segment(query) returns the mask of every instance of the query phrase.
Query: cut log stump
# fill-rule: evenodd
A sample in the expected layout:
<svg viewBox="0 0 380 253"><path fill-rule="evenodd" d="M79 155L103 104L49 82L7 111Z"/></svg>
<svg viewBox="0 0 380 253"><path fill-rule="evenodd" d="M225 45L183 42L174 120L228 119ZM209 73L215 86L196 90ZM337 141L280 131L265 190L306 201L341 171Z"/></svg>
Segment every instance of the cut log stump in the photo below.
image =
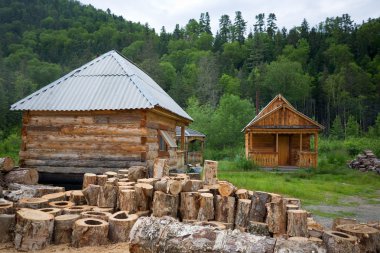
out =
<svg viewBox="0 0 380 253"><path fill-rule="evenodd" d="M269 193L266 192L256 191L252 193L251 199L251 203L250 220L253 221L261 222L265 222L267 214L266 204L270 202L271 201L271 197Z"/></svg>
<svg viewBox="0 0 380 253"><path fill-rule="evenodd" d="M181 181L182 185L182 192L196 192L204 187L204 182L202 180L198 180L192 179L190 180L185 180Z"/></svg>
<svg viewBox="0 0 380 253"><path fill-rule="evenodd" d="M74 214L69 214L65 215L60 215L54 218L54 235L53 242L56 244L60 244L71 243L71 239L72 235L73 227L76 220L80 219L80 215Z"/></svg>
<svg viewBox="0 0 380 253"><path fill-rule="evenodd" d="M143 211L150 210L151 206L152 206L153 194L153 186L149 184L143 183L138 183L134 185L137 199L137 207L138 211Z"/></svg>
<svg viewBox="0 0 380 253"><path fill-rule="evenodd" d="M176 195L169 194L159 191L155 191L154 193L153 206L153 216L157 217L170 216L175 218L177 217L179 202L179 198L178 194Z"/></svg>
<svg viewBox="0 0 380 253"><path fill-rule="evenodd" d="M55 217L61 215L62 213L62 209L58 208L41 208L43 209L38 209L38 210L46 213L51 214Z"/></svg>
<svg viewBox="0 0 380 253"><path fill-rule="evenodd" d="M92 184L90 184L83 190L83 194L85 198L88 205L95 206L97 205L98 199L99 194L101 186Z"/></svg>
<svg viewBox="0 0 380 253"><path fill-rule="evenodd" d="M93 209L92 206L84 205L80 205L82 206L74 206L68 207L63 209L63 214L79 214L86 211L91 211Z"/></svg>
<svg viewBox="0 0 380 253"><path fill-rule="evenodd" d="M281 236L285 234L286 234L286 212L284 209L282 198L280 195L271 194L271 202L270 202L266 204L267 210L267 215L266 222L268 225L269 231L277 236Z"/></svg>
<svg viewBox="0 0 380 253"><path fill-rule="evenodd" d="M20 208L40 209L43 208L48 207L48 200L41 198L23 198L18 201L17 206Z"/></svg>
<svg viewBox="0 0 380 253"><path fill-rule="evenodd" d="M70 192L69 202L70 201L72 202L76 204L74 205L85 205L87 203L83 193L81 190L74 190Z"/></svg>
<svg viewBox="0 0 380 253"><path fill-rule="evenodd" d="M130 239L129 238L130 231L135 223L139 217L135 214L128 214L128 212L123 211L119 211L111 216L109 219L109 238L111 242L126 242Z"/></svg>
<svg viewBox="0 0 380 253"><path fill-rule="evenodd" d="M6 184L15 183L20 184L31 185L35 185L38 183L38 179L39 179L37 170L36 169L18 168L20 169L15 169L7 173L4 178Z"/></svg>
<svg viewBox="0 0 380 253"><path fill-rule="evenodd" d="M14 237L15 221L15 214L0 214L0 243L7 243L12 242Z"/></svg>
<svg viewBox="0 0 380 253"><path fill-rule="evenodd" d="M100 189L98 195L97 206L102 207L109 207L113 208L116 206L117 196L117 187L110 183L106 183L104 186L100 187Z"/></svg>
<svg viewBox="0 0 380 253"><path fill-rule="evenodd" d="M168 159L164 159L156 158L154 159L153 172L153 178L159 178L157 179L167 176L169 176L169 168Z"/></svg>
<svg viewBox="0 0 380 253"><path fill-rule="evenodd" d="M53 193L44 195L40 198L43 198L47 200L48 202L57 201L65 201L66 199L66 193L64 192L60 192L56 193Z"/></svg>
<svg viewBox="0 0 380 253"><path fill-rule="evenodd" d="M131 181L137 182L137 180L143 178L147 178L147 171L148 171L146 167L142 166L131 166L128 171L128 179Z"/></svg>
<svg viewBox="0 0 380 253"><path fill-rule="evenodd" d="M236 197L239 199L248 199L249 197L248 190L244 189L238 189L235 193Z"/></svg>
<svg viewBox="0 0 380 253"><path fill-rule="evenodd" d="M218 195L216 196L215 207L215 220L221 222L234 224L235 218L235 198L233 197L225 197Z"/></svg>
<svg viewBox="0 0 380 253"><path fill-rule="evenodd" d="M337 226L341 225L350 224L356 224L359 222L355 219L351 218L346 218L338 217L333 220L332 226L332 230L335 231L337 227Z"/></svg>
<svg viewBox="0 0 380 253"><path fill-rule="evenodd" d="M364 224L344 224L346 225L341 225L337 226L337 231L343 232L350 235L357 237L358 239L359 244L360 252L380 252L380 231Z"/></svg>
<svg viewBox="0 0 380 253"><path fill-rule="evenodd" d="M15 210L14 211L14 206L13 202L4 200L2 198L2 201L0 201L0 214L14 214Z"/></svg>
<svg viewBox="0 0 380 253"><path fill-rule="evenodd" d="M136 213L138 210L138 204L136 192L135 190L121 190L119 193L119 207L121 211L125 211L129 213Z"/></svg>
<svg viewBox="0 0 380 253"><path fill-rule="evenodd" d="M235 228L240 230L242 232L246 232L248 225L249 219L249 215L251 204L251 200L247 199L238 199L237 204L237 206L235 218Z"/></svg>
<svg viewBox="0 0 380 253"><path fill-rule="evenodd" d="M308 237L307 216L307 212L304 210L291 210L287 211L287 218L288 216L287 223L287 232L288 236L304 237Z"/></svg>
<svg viewBox="0 0 380 253"><path fill-rule="evenodd" d="M180 215L181 219L192 220L196 220L198 216L199 208L198 193L196 192L181 192L180 197Z"/></svg>
<svg viewBox="0 0 380 253"><path fill-rule="evenodd" d="M75 203L74 203L70 201L54 201L47 204L51 207L63 209L70 207L75 206Z"/></svg>
<svg viewBox="0 0 380 253"><path fill-rule="evenodd" d="M207 160L205 160L204 163L204 167L203 180L205 183L210 185L218 183L217 182L218 161Z"/></svg>
<svg viewBox="0 0 380 253"><path fill-rule="evenodd" d="M108 222L109 218L112 214L108 212L89 211L87 211L80 213L81 219L87 218L100 219Z"/></svg>
<svg viewBox="0 0 380 253"><path fill-rule="evenodd" d="M4 157L0 158L0 171L4 172L8 172L12 170L14 167L14 162L12 158L8 157Z"/></svg>
<svg viewBox="0 0 380 253"><path fill-rule="evenodd" d="M154 184L154 190L156 191L160 191L169 194L176 195L180 193L182 189L182 185L181 181L173 180L159 180L161 181L156 181Z"/></svg>
<svg viewBox="0 0 380 253"><path fill-rule="evenodd" d="M109 225L106 221L98 219L88 218L80 219L75 222L73 227L72 240L72 246L77 248L87 246L93 246L104 245L108 243L108 237Z"/></svg>
<svg viewBox="0 0 380 253"><path fill-rule="evenodd" d="M87 187L91 184L96 185L97 183L97 178L96 174L92 173L85 173L83 177L83 182L82 189L88 188Z"/></svg>
<svg viewBox="0 0 380 253"><path fill-rule="evenodd" d="M230 196L236 191L236 187L232 184L228 182L224 181L219 181L219 188L218 190L220 195L224 197L226 197Z"/></svg>
<svg viewBox="0 0 380 253"><path fill-rule="evenodd" d="M294 252L317 253L326 253L326 247L322 244L320 242L316 242L308 239L304 237L292 237L288 239L290 240L278 239L277 239L274 251L276 253L290 252Z"/></svg>
<svg viewBox="0 0 380 253"><path fill-rule="evenodd" d="M208 221L213 220L215 215L214 212L214 195L210 193L199 193L199 191L198 190L199 198L199 209L197 219L199 221Z"/></svg>
<svg viewBox="0 0 380 253"><path fill-rule="evenodd" d="M104 186L106 184L108 177L107 175L97 175L96 178L96 184L100 186Z"/></svg>
<svg viewBox="0 0 380 253"><path fill-rule="evenodd" d="M357 237L341 232L335 231L324 231L322 238L322 239L326 246L327 250L328 253L359 253L360 251L358 244L358 240Z"/></svg>

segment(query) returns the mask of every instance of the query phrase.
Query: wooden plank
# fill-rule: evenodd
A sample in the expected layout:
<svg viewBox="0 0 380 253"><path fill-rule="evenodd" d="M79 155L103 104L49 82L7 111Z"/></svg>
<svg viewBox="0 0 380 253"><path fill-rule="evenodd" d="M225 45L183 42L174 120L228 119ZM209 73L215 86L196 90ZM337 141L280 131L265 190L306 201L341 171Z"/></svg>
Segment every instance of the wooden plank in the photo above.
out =
<svg viewBox="0 0 380 253"><path fill-rule="evenodd" d="M31 142L76 142L80 141L80 142L103 143L126 143L138 145L141 144L141 138L145 138L147 137L133 136L120 136L98 135L64 135L44 134L38 135L31 135L27 136L26 141Z"/></svg>
<svg viewBox="0 0 380 253"><path fill-rule="evenodd" d="M52 151L42 150L30 150L26 151L20 151L19 156L24 159L39 159L44 160L48 159L59 160L84 159L94 160L101 161L129 161L138 160L143 152L138 152L134 153L130 152L122 153L108 152L104 152L90 151L86 153L72 152L73 151L64 152L57 150Z"/></svg>
<svg viewBox="0 0 380 253"><path fill-rule="evenodd" d="M82 167L95 168L99 167L112 168L127 168L131 166L131 164L135 164L137 162L141 162L139 158L137 161L108 161L86 160L54 160L50 159L48 160L26 159L25 161L25 165L31 167L49 166L58 167Z"/></svg>
<svg viewBox="0 0 380 253"><path fill-rule="evenodd" d="M75 142L66 143L62 142L63 143L27 143L26 146L27 149L45 149L68 150L110 150L123 151L138 152L142 152L146 151L146 146L142 145L131 145L116 143L118 144L109 144L103 143L97 144L93 143L93 144L89 143Z"/></svg>
<svg viewBox="0 0 380 253"><path fill-rule="evenodd" d="M100 174L108 171L112 171L117 172L120 168L97 167L96 168L80 167L63 167L43 166L36 166L38 167L34 167L40 172L53 173L70 173L74 174L79 173L91 173ZM131 161L130 166L145 166L148 164L145 162L132 162Z"/></svg>

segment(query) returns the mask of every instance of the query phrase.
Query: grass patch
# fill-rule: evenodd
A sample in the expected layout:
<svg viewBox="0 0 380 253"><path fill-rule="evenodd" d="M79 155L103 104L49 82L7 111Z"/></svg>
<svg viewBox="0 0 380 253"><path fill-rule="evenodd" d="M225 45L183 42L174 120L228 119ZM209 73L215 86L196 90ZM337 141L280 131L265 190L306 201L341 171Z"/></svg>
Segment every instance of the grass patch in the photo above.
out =
<svg viewBox="0 0 380 253"><path fill-rule="evenodd" d="M315 215L328 218L348 217L355 217L356 215L355 213L351 212L342 211L334 212L325 212L318 210L312 209L308 211L312 212Z"/></svg>

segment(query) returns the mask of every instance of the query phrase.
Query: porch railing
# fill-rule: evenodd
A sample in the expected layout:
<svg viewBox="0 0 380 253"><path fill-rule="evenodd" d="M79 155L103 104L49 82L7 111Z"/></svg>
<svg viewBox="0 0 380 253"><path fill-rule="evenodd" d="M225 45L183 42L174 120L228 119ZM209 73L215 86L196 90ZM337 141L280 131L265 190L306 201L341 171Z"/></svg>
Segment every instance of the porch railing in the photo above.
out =
<svg viewBox="0 0 380 253"><path fill-rule="evenodd" d="M249 152L249 158L253 160L257 165L266 167L277 166L278 164L278 153L276 152L251 152L253 151Z"/></svg>
<svg viewBox="0 0 380 253"><path fill-rule="evenodd" d="M193 152L188 152L187 155L187 163L194 164L200 163L201 165L203 162L203 153L200 151L191 151Z"/></svg>
<svg viewBox="0 0 380 253"><path fill-rule="evenodd" d="M317 154L316 152L302 151L298 151L297 156L298 154L298 159L297 166L300 167L308 168L309 167L316 167L317 163Z"/></svg>

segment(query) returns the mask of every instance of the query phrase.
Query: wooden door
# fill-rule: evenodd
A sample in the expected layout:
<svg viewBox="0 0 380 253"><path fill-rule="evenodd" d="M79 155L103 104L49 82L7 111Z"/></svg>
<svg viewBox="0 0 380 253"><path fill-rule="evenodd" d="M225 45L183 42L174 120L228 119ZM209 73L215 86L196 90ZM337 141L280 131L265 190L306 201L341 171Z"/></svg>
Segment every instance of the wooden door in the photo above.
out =
<svg viewBox="0 0 380 253"><path fill-rule="evenodd" d="M289 161L290 156L289 142L289 135L279 135L278 138L278 162L279 166L285 166L290 165Z"/></svg>

